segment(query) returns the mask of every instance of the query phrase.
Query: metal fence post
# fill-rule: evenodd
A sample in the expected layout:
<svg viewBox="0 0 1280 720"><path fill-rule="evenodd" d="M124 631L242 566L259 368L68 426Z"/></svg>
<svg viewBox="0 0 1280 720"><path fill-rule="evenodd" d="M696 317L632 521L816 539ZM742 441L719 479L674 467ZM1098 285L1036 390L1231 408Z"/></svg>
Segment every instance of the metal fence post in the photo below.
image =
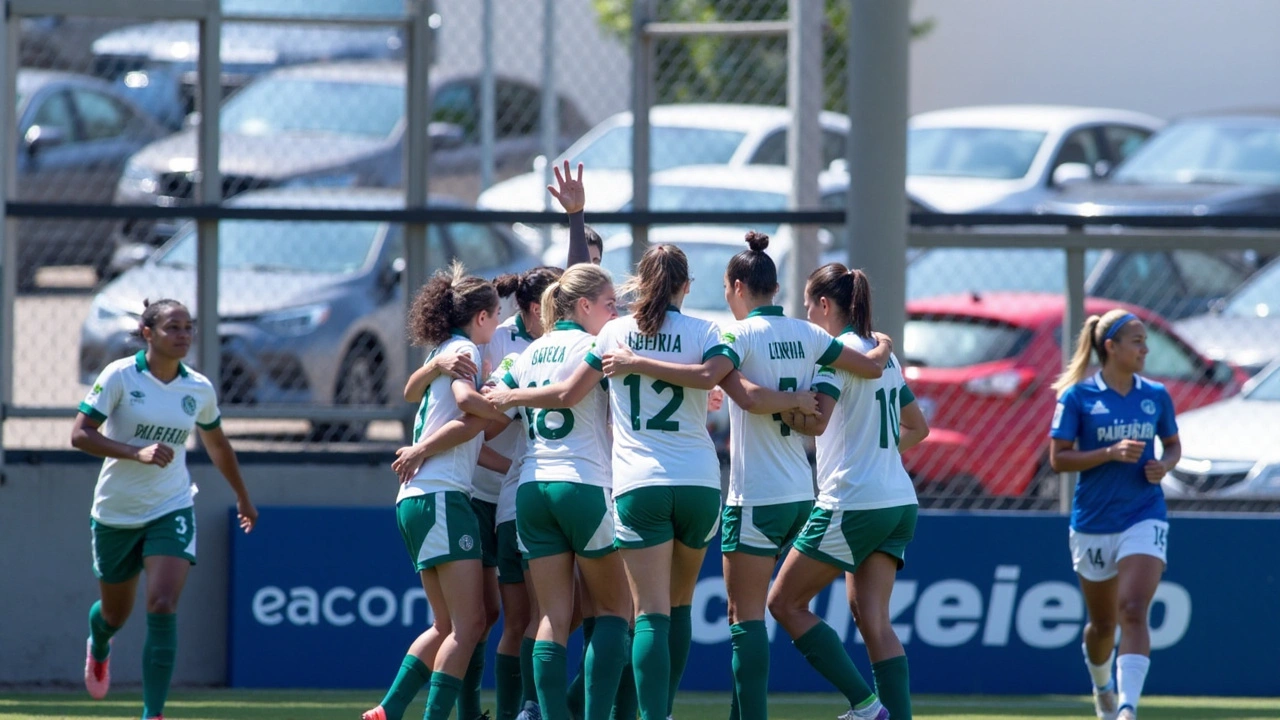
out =
<svg viewBox="0 0 1280 720"><path fill-rule="evenodd" d="M221 80L222 68L220 55L222 22L220 4L214 0L207 3L205 16L199 21L200 40L199 44L197 106L201 114L201 122L198 128L197 166L200 174L198 189L200 204L208 206L221 205L223 192L219 163L221 126L219 114L222 92ZM200 219L197 224L196 302L199 321L196 328L200 370L217 388L221 388L218 297L219 293L218 233L219 221L212 219Z"/></svg>
<svg viewBox="0 0 1280 720"><path fill-rule="evenodd" d="M430 150L428 130L430 111L429 76L430 72L431 42L430 22L431 8L429 0L414 0L410 6L408 70L406 83L407 101L406 115L407 135L405 165L406 208L425 207L428 203L428 161ZM411 223L404 226L405 244L405 266L403 286L406 310L420 288L426 283L431 259L427 251L427 224ZM406 373L412 372L419 362L419 351L406 343ZM407 417L403 423L406 443L412 440L413 420Z"/></svg>
<svg viewBox="0 0 1280 720"><path fill-rule="evenodd" d="M1061 347L1062 355L1062 367L1064 372L1071 362L1077 338L1085 317L1085 250L1081 247L1071 247L1066 250L1066 289ZM1070 514L1075 484L1078 480L1078 473L1061 473L1059 484L1058 509L1060 513ZM1079 236L1082 232L1082 227L1070 229L1068 236Z"/></svg>
<svg viewBox="0 0 1280 720"><path fill-rule="evenodd" d="M19 250L15 221L7 217L7 203L16 193L16 162L15 147L10 130L16 114L16 80L21 23L6 12L0 23L0 78L3 82L4 96L0 108L0 172L0 483L5 479L5 427L8 410L14 399L13 369L15 361L14 347Z"/></svg>
<svg viewBox="0 0 1280 720"><path fill-rule="evenodd" d="M649 197L651 168L650 141L650 109L653 103L653 48L652 39L648 32L648 25L653 17L651 0L634 0L632 11L632 43L633 65L632 90L632 178L633 184L632 209L640 213L649 209ZM648 247L649 226L634 223L631 227L632 240L631 251L631 267L635 266L643 256Z"/></svg>
<svg viewBox="0 0 1280 720"><path fill-rule="evenodd" d="M495 84L494 47L493 49L494 29L493 0L483 0L481 37L482 61L480 91L481 96L480 105L480 191L490 188L494 181L494 152L496 129Z"/></svg>
<svg viewBox="0 0 1280 720"><path fill-rule="evenodd" d="M850 265L866 270L875 290L874 317L876 327L901 342L905 320L906 212L905 184L909 22L909 3L850 1L850 19L847 105L852 125L848 142L848 164L850 187L846 233Z"/></svg>
<svg viewBox="0 0 1280 720"><path fill-rule="evenodd" d="M544 185L551 185L553 181L553 167L559 151L558 144L559 129L557 99L558 94L555 87L555 28L556 22L555 7L559 4L552 0L544 0L544 23L540 114L539 123L541 134L541 147L545 162L542 168ZM550 211L554 210L553 199L550 193L543 192L543 210ZM549 246L551 241L551 229L549 225L541 225L544 246Z"/></svg>
<svg viewBox="0 0 1280 720"><path fill-rule="evenodd" d="M789 0L790 31L788 38L788 108L790 112L788 139L788 161L791 171L791 189L788 208L794 211L817 208L819 201L818 175L822 170L822 138L819 118L822 108L822 38L823 6L808 0ZM804 288L809 272L819 264L818 229L815 225L791 225L793 241L788 277L781 279L786 284L784 302L788 314L794 317L804 317Z"/></svg>

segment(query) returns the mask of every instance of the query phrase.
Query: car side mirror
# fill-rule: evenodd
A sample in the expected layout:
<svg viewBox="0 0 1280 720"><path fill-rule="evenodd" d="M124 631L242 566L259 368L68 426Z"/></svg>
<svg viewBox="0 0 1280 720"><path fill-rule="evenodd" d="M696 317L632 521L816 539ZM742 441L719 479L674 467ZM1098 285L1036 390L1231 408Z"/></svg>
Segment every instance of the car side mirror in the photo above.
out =
<svg viewBox="0 0 1280 720"><path fill-rule="evenodd" d="M406 268L406 262L404 258L396 258L387 266L383 268L379 277L379 284L388 291L393 290L400 283Z"/></svg>
<svg viewBox="0 0 1280 720"><path fill-rule="evenodd" d="M1063 163L1054 169L1052 177L1052 184L1059 187L1074 183L1086 181L1093 179L1093 172L1090 166L1085 163Z"/></svg>
<svg viewBox="0 0 1280 720"><path fill-rule="evenodd" d="M67 138L63 130L50 126L32 125L26 132L24 136L24 143L27 154L33 157L50 148L62 145L66 142Z"/></svg>
<svg viewBox="0 0 1280 720"><path fill-rule="evenodd" d="M464 128L457 124L437 121L428 124L428 134L432 148L437 150L454 149L462 146L465 142L466 136Z"/></svg>

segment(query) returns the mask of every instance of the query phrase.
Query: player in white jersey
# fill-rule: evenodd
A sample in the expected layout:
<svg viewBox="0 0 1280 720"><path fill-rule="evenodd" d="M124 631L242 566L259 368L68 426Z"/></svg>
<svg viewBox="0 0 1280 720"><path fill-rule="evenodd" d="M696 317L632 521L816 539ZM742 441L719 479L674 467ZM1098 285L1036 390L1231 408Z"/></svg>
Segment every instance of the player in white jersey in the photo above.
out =
<svg viewBox="0 0 1280 720"><path fill-rule="evenodd" d="M80 406L70 437L75 448L105 459L97 482L91 517L94 571L99 581L100 599L90 607L85 683L92 698L104 698L110 685L109 655L111 638L125 623L132 611L140 572L146 571L147 630L143 652L143 718L161 718L174 666L177 642L176 608L189 571L196 559L195 488L186 465L186 444L192 431L197 429L211 459L236 494L239 524L246 533L254 527L258 516L242 480L235 453L222 430L215 389L208 379L181 363L192 343L193 323L186 306L168 299L146 304L140 318L138 334L146 343L146 350L107 365Z"/></svg>
<svg viewBox="0 0 1280 720"><path fill-rule="evenodd" d="M720 347L702 363L692 366L651 359L623 350L606 357L606 368L612 374L633 371L688 388L722 385L731 398L731 464L730 485L721 529L734 658L735 693L734 705L745 719L767 718L768 638L764 621L766 595L777 557L787 548L806 520L813 501L811 473L801 438L781 422L781 412L792 408L772 405L775 399L761 399L754 393L744 393L742 377L760 388L806 391L818 364L832 364L864 376L879 377L890 350L886 343L869 356L843 346L828 334L805 321L782 317L782 309L771 304L778 287L776 266L765 252L768 237L754 232L747 234L748 249L732 258L725 273L726 302L739 322L722 330Z"/></svg>
<svg viewBox="0 0 1280 720"><path fill-rule="evenodd" d="M396 507L398 524L433 611L433 625L413 642L383 703L363 715L365 719L396 720L424 683L430 682L425 720L446 720L452 712L474 648L485 627L479 526L470 504L471 478L480 451L482 423L476 423L472 439L423 460L398 493ZM476 277L464 277L462 267L455 263L450 273L438 273L419 291L410 309L408 326L413 343L432 346L437 353L459 352L468 355L476 366L481 363L477 344L489 341L498 324L499 296L491 283ZM475 382L444 375L433 380L423 397L414 427L414 444L468 414L492 420L503 418L479 392Z"/></svg>
<svg viewBox="0 0 1280 720"><path fill-rule="evenodd" d="M906 655L890 624L889 602L895 577L904 562L906 546L914 536L918 505L913 484L902 464L900 453L924 440L929 428L905 381L898 361L891 356L882 376L870 381L827 366L818 371L811 385L820 397L820 412L813 421L794 424L798 431L817 435L818 500L769 593L768 608L807 660L849 699L850 709L845 718L910 720L911 711ZM869 349L877 342L872 332L870 286L865 274L833 262L812 272L806 285L805 301L810 321L855 349ZM845 573L850 603L868 650L879 696L873 692L855 667L836 632L809 609L811 599Z"/></svg>
<svg viewBox="0 0 1280 720"><path fill-rule="evenodd" d="M575 372L596 344L594 334L617 314L613 285L607 273L594 265L573 265L542 297L543 335L523 353L490 397L499 407L522 406L530 445L522 463L517 498L517 528L541 614L534 652L535 682L543 719L568 720L566 643L571 630L575 556L598 613L587 656L586 720L603 720L611 709L626 656L630 606L622 564L614 549L614 527L611 509L607 395L602 381L578 400L549 410L523 406L524 390L563 381Z"/></svg>

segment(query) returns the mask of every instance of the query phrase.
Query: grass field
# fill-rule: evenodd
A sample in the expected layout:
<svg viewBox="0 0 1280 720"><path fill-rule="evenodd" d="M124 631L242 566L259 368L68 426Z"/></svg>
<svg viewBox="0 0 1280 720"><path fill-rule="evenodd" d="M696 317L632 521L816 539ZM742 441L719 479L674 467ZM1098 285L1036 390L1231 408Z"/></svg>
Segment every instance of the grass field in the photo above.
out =
<svg viewBox="0 0 1280 720"><path fill-rule="evenodd" d="M169 720L354 720L380 698L378 692L270 691L175 691L165 711ZM1009 720L1013 718L1094 718L1091 703L1086 697L1059 696L982 697L978 696L921 696L915 699L915 717L924 720ZM50 720L55 719L137 720L142 707L138 692L117 693L98 703L90 699L82 692L0 693L0 720ZM1238 699L1154 697L1142 699L1141 714L1142 720L1280 720L1280 699ZM844 709L836 695L778 695L770 700L770 720L834 720ZM728 717L726 695L688 693L676 704L674 716L680 720L723 720ZM405 714L406 720L421 718L421 701ZM492 697L486 697L485 707L492 707Z"/></svg>

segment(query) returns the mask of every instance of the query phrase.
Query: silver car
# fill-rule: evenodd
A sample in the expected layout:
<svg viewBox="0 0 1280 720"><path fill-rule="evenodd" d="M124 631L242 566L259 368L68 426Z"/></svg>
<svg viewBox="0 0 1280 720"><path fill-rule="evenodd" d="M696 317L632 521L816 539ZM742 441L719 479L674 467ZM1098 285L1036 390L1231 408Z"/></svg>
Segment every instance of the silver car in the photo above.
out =
<svg viewBox="0 0 1280 720"><path fill-rule="evenodd" d="M1239 366L1251 373L1257 372L1274 360L1280 359L1280 259L1273 261L1255 274L1231 294L1213 305L1210 312L1185 319L1175 324L1179 332L1213 359L1226 361Z"/></svg>
<svg viewBox="0 0 1280 720"><path fill-rule="evenodd" d="M221 222L219 237L219 332L222 350L219 396L222 403L384 405L399 397L393 385L406 376L403 234L400 225L372 221L348 222L231 220ZM137 351L141 343L132 337L146 298L177 298L198 314L195 299L196 232L188 225L144 263L127 271L96 294L82 329L79 365L81 382L89 385L107 363ZM486 277L526 270L537 262L509 232L492 225L446 223L428 228L428 259L433 267L443 267L452 257L460 260L469 272ZM231 206L324 209L402 209L402 194L389 189L295 190L279 189L247 193L232 200ZM330 439L358 439L364 428L351 424L315 428L319 436Z"/></svg>
<svg viewBox="0 0 1280 720"><path fill-rule="evenodd" d="M1178 419L1182 457L1175 469L1162 482L1166 496L1177 498L1280 499L1280 363L1275 363L1250 381L1239 395L1183 414Z"/></svg>

